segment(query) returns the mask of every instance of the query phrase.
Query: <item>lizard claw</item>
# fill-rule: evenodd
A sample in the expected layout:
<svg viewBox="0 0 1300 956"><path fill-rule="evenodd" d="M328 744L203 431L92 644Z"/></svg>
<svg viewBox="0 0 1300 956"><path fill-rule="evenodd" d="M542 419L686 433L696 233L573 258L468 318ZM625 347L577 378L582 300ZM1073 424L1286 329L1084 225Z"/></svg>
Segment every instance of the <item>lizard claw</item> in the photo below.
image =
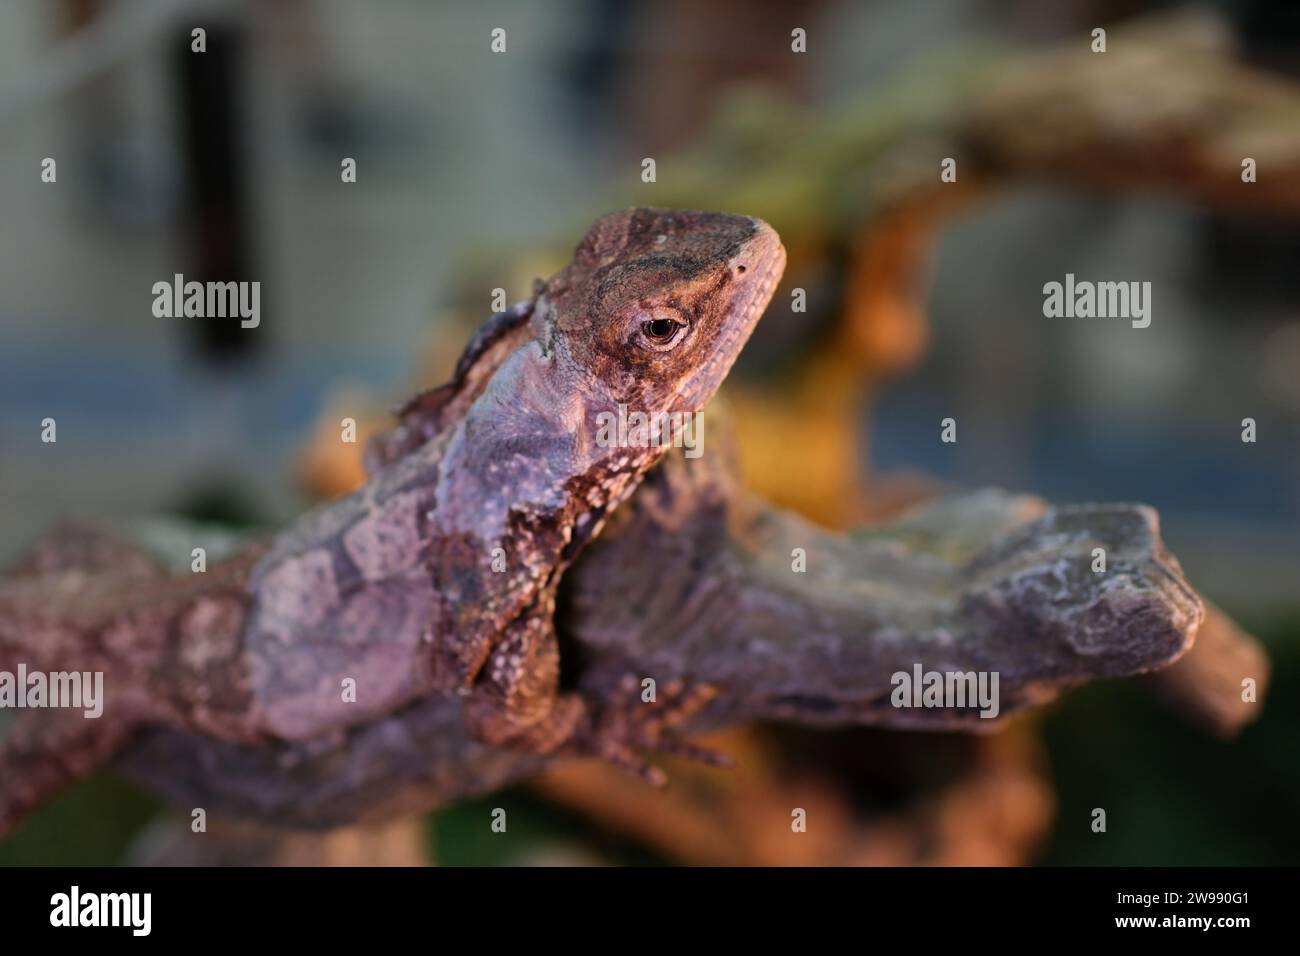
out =
<svg viewBox="0 0 1300 956"><path fill-rule="evenodd" d="M638 751L680 756L714 766L734 767L734 761L725 754L684 741L675 731L717 695L717 688L706 684L689 684L675 679L659 689L653 702L642 700L640 682L632 675L627 675L620 682L609 701L596 709L591 723L577 744L580 753L609 761L653 786L660 787L667 785L667 773L639 755Z"/></svg>

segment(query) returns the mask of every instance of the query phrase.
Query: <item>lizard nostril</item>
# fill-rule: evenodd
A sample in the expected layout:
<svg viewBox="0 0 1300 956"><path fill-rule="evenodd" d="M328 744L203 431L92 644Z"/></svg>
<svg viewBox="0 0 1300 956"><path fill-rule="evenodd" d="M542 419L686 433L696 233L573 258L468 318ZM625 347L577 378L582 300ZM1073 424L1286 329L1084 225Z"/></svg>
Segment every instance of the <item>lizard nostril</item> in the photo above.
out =
<svg viewBox="0 0 1300 956"><path fill-rule="evenodd" d="M737 272L740 274L744 274L746 271L746 266L740 264L737 268Z"/></svg>

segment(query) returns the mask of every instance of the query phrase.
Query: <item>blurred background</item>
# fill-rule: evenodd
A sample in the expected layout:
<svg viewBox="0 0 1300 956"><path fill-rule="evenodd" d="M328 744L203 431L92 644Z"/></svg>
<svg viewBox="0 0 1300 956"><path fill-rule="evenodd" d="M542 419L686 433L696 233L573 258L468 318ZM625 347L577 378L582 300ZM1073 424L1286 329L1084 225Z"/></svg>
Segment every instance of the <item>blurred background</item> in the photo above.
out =
<svg viewBox="0 0 1300 956"><path fill-rule="evenodd" d="M768 218L790 247L791 269L726 391L740 413L743 465L757 492L834 527L874 521L948 486L996 485L1057 501L1140 500L1160 509L1163 535L1195 586L1266 644L1275 672L1261 720L1224 740L1165 710L1136 681L1089 687L989 740L865 731L810 735L791 745L777 728L735 732L727 745L770 755L800 751L808 767L774 756L724 798L677 808L703 827L741 827L745 809L804 785L842 820L840 836L803 857L738 834L713 851L592 806L593 780L550 782L446 809L417 824L439 863L595 862L1288 863L1300 859L1300 695L1300 109L1300 7L1290 3L1172 4L1134 0L881 2L741 0L572 0L550 3L11 0L0 11L0 560L11 559L59 517L180 514L245 528L273 527L359 480L354 450L337 445L339 417L377 427L388 405L443 375L500 287L513 302L559 265L596 214L631 203L724 209ZM0 850L0 863L121 863L159 809L149 796L105 775L46 810ZM1069 273L1084 279L1152 282L1153 322L1044 318L1042 286ZM154 317L152 285L185 277L261 281L261 323ZM1094 806L1141 824L1100 836L1087 827ZM509 846L482 825L492 805L513 810ZM1240 186L1241 157L1259 159L1259 183ZM939 443L940 419L957 418L958 444ZM939 183L942 158L957 159L957 183ZM45 417L57 420L58 443L39 442ZM1094 28L1107 29L1107 53L1090 51ZM57 182L41 182L43 158L57 160ZM1258 441L1240 441L1244 417L1256 419ZM356 183L341 182L342 159L356 159ZM505 53L489 49L494 28L505 29ZM793 289L806 290L807 312L791 309ZM644 158L656 159L656 182L642 181ZM205 29L205 53L192 52L194 28Z"/></svg>

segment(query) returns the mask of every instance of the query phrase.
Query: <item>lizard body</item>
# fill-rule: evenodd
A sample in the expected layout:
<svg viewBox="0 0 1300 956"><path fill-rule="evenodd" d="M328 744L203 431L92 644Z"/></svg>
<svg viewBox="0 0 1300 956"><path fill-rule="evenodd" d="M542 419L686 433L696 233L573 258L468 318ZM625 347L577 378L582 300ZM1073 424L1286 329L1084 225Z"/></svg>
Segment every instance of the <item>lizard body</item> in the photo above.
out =
<svg viewBox="0 0 1300 956"><path fill-rule="evenodd" d="M145 725L177 726L243 742L311 740L384 717L433 693L455 690L466 696L462 713L473 734L486 743L548 753L563 747L604 757L655 776L632 752L643 745L682 749L635 715L598 712L579 696L559 691L559 657L552 617L557 585L565 569L666 450L664 446L604 447L596 441L596 416L623 407L654 413L693 414L715 393L768 301L784 266L784 252L773 230L750 217L635 208L603 217L588 232L570 265L538 288L533 300L493 318L471 341L449 384L408 402L395 429L371 448L372 480L359 492L314 512L286 531L201 575L172 577L118 553L101 566L89 567L86 548L37 558L0 589L0 670L25 651L30 665L102 666L109 691L104 720L93 724L63 712L26 713L0 744L0 830L112 754L133 731ZM687 689L678 703L686 709L700 700ZM50 760L53 737L63 756Z"/></svg>

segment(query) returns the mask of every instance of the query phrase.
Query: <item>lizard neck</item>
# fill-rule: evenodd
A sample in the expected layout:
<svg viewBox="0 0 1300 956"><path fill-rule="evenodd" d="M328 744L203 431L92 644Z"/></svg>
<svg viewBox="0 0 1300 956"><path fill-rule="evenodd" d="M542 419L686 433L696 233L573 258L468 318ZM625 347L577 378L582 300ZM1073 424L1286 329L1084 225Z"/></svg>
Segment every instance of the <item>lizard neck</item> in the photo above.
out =
<svg viewBox="0 0 1300 956"><path fill-rule="evenodd" d="M573 552L570 541L595 533L606 510L631 492L640 476L661 455L661 449L612 447L599 440L600 415L618 414L618 403L581 375L562 350L544 351L536 341L523 345L508 358L468 412L449 443L436 496L439 521L444 529L472 535L482 547L490 548L511 540L515 549L532 550L531 558L541 564L558 561L558 551Z"/></svg>

